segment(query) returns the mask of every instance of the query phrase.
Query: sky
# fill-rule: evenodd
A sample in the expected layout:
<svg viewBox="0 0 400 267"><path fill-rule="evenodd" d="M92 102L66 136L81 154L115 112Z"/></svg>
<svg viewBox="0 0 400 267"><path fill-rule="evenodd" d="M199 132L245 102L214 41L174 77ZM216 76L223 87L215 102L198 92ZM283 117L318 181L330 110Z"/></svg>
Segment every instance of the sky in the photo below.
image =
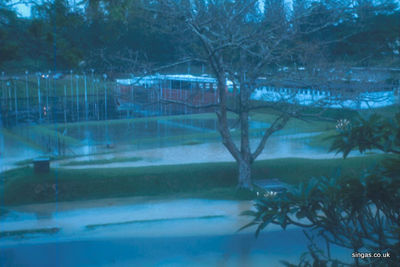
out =
<svg viewBox="0 0 400 267"><path fill-rule="evenodd" d="M19 5L17 8L18 14L19 12L21 16L26 17L30 17L31 13L30 11L30 7L29 7L25 5Z"/></svg>
<svg viewBox="0 0 400 267"><path fill-rule="evenodd" d="M30 17L31 13L30 8L28 5L24 4L17 4L15 7L20 16L25 17Z"/></svg>

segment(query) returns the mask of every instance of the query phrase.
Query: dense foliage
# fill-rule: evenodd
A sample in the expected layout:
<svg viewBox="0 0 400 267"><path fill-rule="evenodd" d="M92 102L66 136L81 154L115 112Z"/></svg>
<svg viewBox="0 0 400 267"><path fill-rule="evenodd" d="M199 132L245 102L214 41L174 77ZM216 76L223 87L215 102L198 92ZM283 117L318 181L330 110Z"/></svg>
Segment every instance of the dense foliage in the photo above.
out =
<svg viewBox="0 0 400 267"><path fill-rule="evenodd" d="M107 70L127 71L127 65L133 65L133 61L139 58L145 60L166 62L174 59L174 49L170 37L160 32L149 24L147 18L148 14L140 8L139 1L122 0L118 1L82 1L79 6L73 6L72 1L62 0L38 1L31 6L32 13L30 18L18 17L15 8L6 5L0 6L0 48L0 68L7 72L24 69L33 70L53 69L66 70L79 68L87 70L91 68Z"/></svg>
<svg viewBox="0 0 400 267"><path fill-rule="evenodd" d="M180 29L175 29L175 33L163 31L161 25L167 23L172 28L180 23L165 22L144 8L142 4L148 1L130 0L109 1L105 0L97 1L92 0L76 1L58 0L31 1L32 13L30 18L18 16L17 11L9 0L0 5L0 68L7 72L23 68L30 70L43 70L43 68L66 70L71 68L96 69L112 69L116 71L123 71L139 60L161 63L173 62L183 57L181 48L186 45L179 34ZM399 63L400 31L400 11L396 1L356 1L356 7L341 15L343 19L339 20L337 24L318 32L308 31L310 27L323 26L324 21L335 12L336 6L330 1L321 1L315 2L296 0L292 10L278 1L266 1L265 10L272 26L298 27L305 33L295 41L308 47L294 59L298 65L307 65L310 60L327 60L331 62L350 62L354 65L363 66L377 65L394 66ZM304 10L308 10L307 15L297 18L295 26L284 21L290 16L296 16ZM317 51L324 51L324 56L315 57ZM320 46L325 41L324 47L316 47L316 43ZM291 44L283 44L289 49ZM192 50L197 49L195 44ZM187 46L184 52L188 53ZM329 42L334 39L339 41Z"/></svg>
<svg viewBox="0 0 400 267"><path fill-rule="evenodd" d="M360 118L352 122L343 120L338 122L338 134L333 142L332 149L343 153L344 158L354 149L358 149L362 152L373 149L388 153L387 158L383 163L366 169L363 175L349 175L343 176L314 178L300 185L277 197L260 197L256 202L254 211L244 213L253 217L252 222L245 226L257 225L256 235L270 224L278 224L284 229L291 224L306 229L305 233L310 241L309 250L301 259L299 266L343 266L348 264L353 252L355 256L351 265L360 266L395 266L400 260L400 161L399 153L400 143L400 112L392 118L385 118L378 115L373 115L366 119ZM344 261L331 256L329 248L333 245L349 249L349 259ZM375 253L390 255L390 257L363 257ZM328 246L321 248L321 243L315 241L319 239L325 241ZM287 263L288 266L298 266Z"/></svg>
<svg viewBox="0 0 400 267"><path fill-rule="evenodd" d="M377 114L373 114L368 118L358 117L353 123L349 121L342 122L337 125L338 134L334 136L334 140L331 147L331 151L335 151L343 153L343 157L346 158L353 149L357 149L362 153L368 150L377 149L387 153L393 153L399 155L400 153L400 113L398 113L392 118L385 118Z"/></svg>

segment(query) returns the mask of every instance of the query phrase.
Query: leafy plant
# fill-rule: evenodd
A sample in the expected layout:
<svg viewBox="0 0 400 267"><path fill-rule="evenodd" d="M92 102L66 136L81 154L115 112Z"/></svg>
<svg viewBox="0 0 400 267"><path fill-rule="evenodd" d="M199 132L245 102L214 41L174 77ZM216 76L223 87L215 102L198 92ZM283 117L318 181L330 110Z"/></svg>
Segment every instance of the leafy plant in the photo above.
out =
<svg viewBox="0 0 400 267"><path fill-rule="evenodd" d="M400 111L391 119L384 118L378 114L374 114L367 118L366 119L360 116L352 123L349 124L345 127L337 127L337 135L332 136L333 140L330 151L337 151L337 153L343 153L343 157L346 158L353 149L357 149L362 153L368 150L377 149L386 152L400 155Z"/></svg>
<svg viewBox="0 0 400 267"><path fill-rule="evenodd" d="M361 152L376 149L389 153L387 161L365 171L363 175L357 176L313 178L275 198L267 198L261 197L255 201L255 210L242 213L252 217L252 221L241 228L257 225L256 236L270 224L280 225L284 230L290 225L302 227L309 242L308 251L301 256L300 263L296 265L286 262L281 262L287 266L396 266L400 261L400 126L400 112L391 119L385 119L377 115L373 115L366 119L360 117L352 123L342 122L332 144L331 151L335 150L346 158L351 151L356 148ZM332 245L346 248L356 253L361 251L372 254L376 252L389 253L390 257L375 258L369 257L354 257L354 262L350 264L342 260L332 258L330 249ZM322 250L317 244L316 239L325 240L326 248Z"/></svg>

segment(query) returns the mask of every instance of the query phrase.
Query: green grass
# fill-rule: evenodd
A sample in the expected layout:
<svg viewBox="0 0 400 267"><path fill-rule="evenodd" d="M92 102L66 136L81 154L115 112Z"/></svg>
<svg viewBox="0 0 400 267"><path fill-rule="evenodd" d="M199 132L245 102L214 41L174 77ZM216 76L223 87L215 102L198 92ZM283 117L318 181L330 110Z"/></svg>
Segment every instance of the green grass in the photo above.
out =
<svg viewBox="0 0 400 267"><path fill-rule="evenodd" d="M7 215L9 212L9 210L4 208L0 207L0 217Z"/></svg>
<svg viewBox="0 0 400 267"><path fill-rule="evenodd" d="M333 122L321 120L315 121L306 121L292 118L286 125L278 134L284 132L285 134L300 133L316 132L330 130L335 128L335 123ZM277 117L276 115L269 113L255 113L251 115L251 120L259 121L267 123L272 123Z"/></svg>
<svg viewBox="0 0 400 267"><path fill-rule="evenodd" d="M113 157L115 158L107 159L88 160L80 161L72 161L62 164L62 166L72 166L91 165L109 164L113 163L132 162L134 162L142 160L142 158L140 157L124 157L126 158L120 157Z"/></svg>
<svg viewBox="0 0 400 267"><path fill-rule="evenodd" d="M10 139L28 146L29 147L39 150L44 150L45 148L32 141L31 139L25 137L11 131L5 128L0 128L0 131L5 137L10 138Z"/></svg>
<svg viewBox="0 0 400 267"><path fill-rule="evenodd" d="M23 144L40 151L46 151L46 147L40 143L40 139L43 138L46 140L51 139L53 140L56 139L60 140L60 142L68 146L79 144L79 140L68 136L65 136L58 132L50 129L44 126L34 125L36 126L26 126L30 128L29 137L23 135L19 133L5 128L1 128L0 131L3 135L15 141Z"/></svg>
<svg viewBox="0 0 400 267"><path fill-rule="evenodd" d="M125 119L106 120L96 121L72 122L73 123L58 124L57 127L59 129L63 129L66 127L70 128L70 127L93 126L99 126L103 125L116 126L120 124L123 124L139 122L148 122L162 120L173 120L184 119L199 120L212 119L216 119L216 113L202 113L200 114L174 115L165 116L149 117L144 117ZM234 118L234 116L231 112L229 115L228 113L228 118ZM54 127L53 125L48 127Z"/></svg>
<svg viewBox="0 0 400 267"><path fill-rule="evenodd" d="M17 166L23 166L28 165L34 162L32 161L34 160L32 157L31 159L27 159L19 161L14 164Z"/></svg>
<svg viewBox="0 0 400 267"><path fill-rule="evenodd" d="M173 218L161 219L156 219L138 220L134 220L121 222L102 224L95 224L87 225L86 228L90 230L92 230L100 227L115 226L131 224L144 223L164 222L175 221L189 220L198 219L213 219L226 217L223 215L208 215L208 216L188 217Z"/></svg>
<svg viewBox="0 0 400 267"><path fill-rule="evenodd" d="M308 145L312 147L317 147L327 149L328 151L332 143L332 139L329 138L337 134L338 133L334 130L328 130L330 131L325 131L315 136L311 137L309 142Z"/></svg>
<svg viewBox="0 0 400 267"><path fill-rule="evenodd" d="M189 146L192 145L196 145L203 144L204 142L197 140L191 140L184 142L181 144Z"/></svg>
<svg viewBox="0 0 400 267"><path fill-rule="evenodd" d="M24 230L8 231L4 231L0 232L0 238L13 237L21 238L28 234L30 235L35 234L54 234L60 231L60 228L56 227L52 228L44 228L32 229Z"/></svg>
<svg viewBox="0 0 400 267"><path fill-rule="evenodd" d="M237 199L235 187L237 183L237 165L233 163L210 163L196 164L122 168L65 169L53 169L47 174L35 174L32 168L26 167L8 171L1 174L4 181L4 193L3 197L5 206L35 203L94 199L120 197L145 196L182 197L192 197L222 199ZM364 169L372 166L384 158L384 155L370 155L366 156L344 159L335 159L321 160L292 158L257 161L253 166L253 179L280 178L284 183L295 184L307 180L312 177L331 176L341 169L341 174L349 176L359 175ZM58 195L56 195L54 184L57 184Z"/></svg>
<svg viewBox="0 0 400 267"><path fill-rule="evenodd" d="M371 114L376 113L388 118L393 118L393 115L396 113L400 112L400 105L399 104L395 105L372 109L366 110L361 113L361 115L366 116L373 115Z"/></svg>
<svg viewBox="0 0 400 267"><path fill-rule="evenodd" d="M66 136L57 131L56 131L50 127L35 125L36 126L32 126L31 128L33 131L35 133L46 138L53 138L57 137L60 141L61 142L66 144L67 145L75 145L79 143L80 141L77 139L73 138L69 136Z"/></svg>

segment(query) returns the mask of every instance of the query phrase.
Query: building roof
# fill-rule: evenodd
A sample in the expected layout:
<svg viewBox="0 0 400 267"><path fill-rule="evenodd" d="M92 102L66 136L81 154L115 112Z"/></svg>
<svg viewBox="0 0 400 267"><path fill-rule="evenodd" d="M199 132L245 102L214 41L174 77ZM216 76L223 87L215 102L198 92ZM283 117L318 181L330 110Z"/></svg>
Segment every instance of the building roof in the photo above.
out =
<svg viewBox="0 0 400 267"><path fill-rule="evenodd" d="M211 77L205 76L196 76L189 74L169 74L167 75L152 75L140 77L135 77L128 79L117 79L116 82L123 85L131 85L135 84L140 85L149 84L153 84L163 80L180 81L197 82L212 83L216 83L216 79Z"/></svg>

